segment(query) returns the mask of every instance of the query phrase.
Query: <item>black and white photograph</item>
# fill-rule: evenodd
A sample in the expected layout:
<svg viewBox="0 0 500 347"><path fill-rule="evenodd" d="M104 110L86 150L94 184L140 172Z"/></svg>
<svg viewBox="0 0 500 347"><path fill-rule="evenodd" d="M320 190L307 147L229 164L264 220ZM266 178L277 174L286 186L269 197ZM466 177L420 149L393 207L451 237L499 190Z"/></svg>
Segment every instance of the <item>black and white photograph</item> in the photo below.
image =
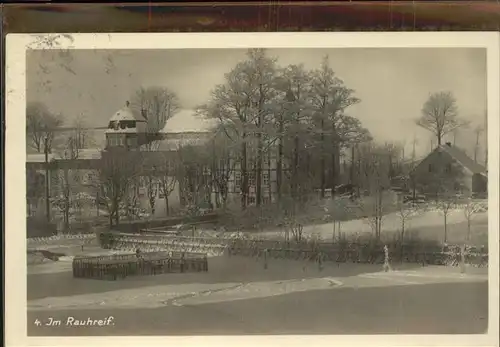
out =
<svg viewBox="0 0 500 347"><path fill-rule="evenodd" d="M134 47L135 41L104 34L101 42L121 42L121 46L91 44L79 46L79 35L33 35L25 51L22 90L16 115L7 107L7 124L20 123L6 138L16 137L18 167L25 167L5 186L16 198L17 230L6 229L8 255L10 238L20 238L17 259L24 261L15 271L25 276L26 330L28 337L55 337L299 335L496 335L490 293L492 268L498 260L498 215L498 187L488 180L498 180L498 105L498 94L488 93L499 77L489 73L492 35L476 33L482 44L466 38L462 44L421 44L434 37L429 33L414 43L403 34L377 35L365 47L337 38L329 44L323 35L262 35L263 44L247 45L237 34L227 37L228 44L209 45L209 34L189 47L190 35L182 35L183 45L155 43L160 37ZM146 33L135 40L146 41Z"/></svg>

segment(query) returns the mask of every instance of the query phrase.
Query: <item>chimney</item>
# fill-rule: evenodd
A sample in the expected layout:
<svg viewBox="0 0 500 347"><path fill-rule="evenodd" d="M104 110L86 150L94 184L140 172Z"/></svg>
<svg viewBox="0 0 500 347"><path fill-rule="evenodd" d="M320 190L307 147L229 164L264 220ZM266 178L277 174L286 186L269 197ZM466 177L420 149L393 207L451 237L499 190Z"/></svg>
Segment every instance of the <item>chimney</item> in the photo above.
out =
<svg viewBox="0 0 500 347"><path fill-rule="evenodd" d="M449 147L451 147L451 142L446 142L446 145Z"/></svg>

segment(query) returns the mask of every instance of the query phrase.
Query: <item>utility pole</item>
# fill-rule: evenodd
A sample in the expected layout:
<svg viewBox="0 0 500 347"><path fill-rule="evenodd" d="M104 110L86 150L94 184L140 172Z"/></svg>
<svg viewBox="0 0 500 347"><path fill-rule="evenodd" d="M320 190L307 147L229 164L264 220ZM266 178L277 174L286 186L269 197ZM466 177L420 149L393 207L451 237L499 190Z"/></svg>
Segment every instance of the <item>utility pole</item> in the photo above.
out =
<svg viewBox="0 0 500 347"><path fill-rule="evenodd" d="M412 203L415 207L416 193L416 189L413 175L411 171L415 168L416 156L416 145L418 142L415 133L413 138L412 145L412 161L411 166L410 175L412 194Z"/></svg>
<svg viewBox="0 0 500 347"><path fill-rule="evenodd" d="M416 158L416 145L418 141L416 137L416 135L415 134L412 143L412 166L413 168Z"/></svg>
<svg viewBox="0 0 500 347"><path fill-rule="evenodd" d="M479 126L475 128L476 141L474 149L474 160L477 164L477 159L478 151L480 147L480 142L479 144L480 137L482 133L485 130L481 127Z"/></svg>
<svg viewBox="0 0 500 347"><path fill-rule="evenodd" d="M50 183L49 176L49 171L48 150L48 137L44 137L44 143L45 165L45 187L46 209L46 215L47 221L49 224L51 220L50 215L50 194L49 181Z"/></svg>
<svg viewBox="0 0 500 347"><path fill-rule="evenodd" d="M456 144L456 140L458 132L458 129L455 129L453 132L453 146L457 145Z"/></svg>

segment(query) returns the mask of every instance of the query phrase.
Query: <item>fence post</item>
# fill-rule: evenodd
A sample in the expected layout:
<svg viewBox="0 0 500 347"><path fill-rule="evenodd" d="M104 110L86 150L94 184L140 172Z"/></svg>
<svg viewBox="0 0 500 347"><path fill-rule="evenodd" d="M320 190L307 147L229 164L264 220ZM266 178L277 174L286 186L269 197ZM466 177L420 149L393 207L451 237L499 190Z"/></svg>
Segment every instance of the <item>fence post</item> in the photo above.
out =
<svg viewBox="0 0 500 347"><path fill-rule="evenodd" d="M384 263L383 268L385 272L388 272L390 270L389 257L389 250L387 245L385 245L384 248Z"/></svg>
<svg viewBox="0 0 500 347"><path fill-rule="evenodd" d="M460 261L461 273L465 273L466 272L465 259L465 254L466 248L464 243L460 248Z"/></svg>
<svg viewBox="0 0 500 347"><path fill-rule="evenodd" d="M268 267L268 249L266 249L268 248L264 249L264 269L267 269Z"/></svg>
<svg viewBox="0 0 500 347"><path fill-rule="evenodd" d="M323 253L320 251L318 254L318 268L320 272L323 270Z"/></svg>

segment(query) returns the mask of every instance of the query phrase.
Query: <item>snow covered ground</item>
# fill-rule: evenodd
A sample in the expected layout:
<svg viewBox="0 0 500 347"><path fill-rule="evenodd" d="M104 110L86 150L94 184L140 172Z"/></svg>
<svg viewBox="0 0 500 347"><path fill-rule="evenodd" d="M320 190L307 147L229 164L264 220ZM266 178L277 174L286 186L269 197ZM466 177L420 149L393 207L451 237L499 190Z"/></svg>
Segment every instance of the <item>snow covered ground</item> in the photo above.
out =
<svg viewBox="0 0 500 347"><path fill-rule="evenodd" d="M417 230L422 228L435 227L442 227L444 224L444 219L442 213L436 210L430 210L405 221L405 229L410 230L412 229ZM373 233L369 222L361 219L342 222L340 231L349 235L369 233ZM333 223L320 224L304 226L304 235L315 235L320 237L325 240L331 239L333 231ZM383 217L382 227L384 233L389 233L401 230L401 219L398 213L392 213ZM455 209L450 211L447 217L447 223L451 231L454 224L467 223L462 209ZM488 212L480 212L473 216L472 223L472 227L476 223L485 223L488 218ZM265 238L274 238L283 234L283 230L271 230L258 234Z"/></svg>
<svg viewBox="0 0 500 347"><path fill-rule="evenodd" d="M145 308L154 308L172 306L194 305L278 296L302 292L324 290L334 290L338 288L356 288L379 287L409 285L421 285L433 283L448 283L481 282L487 281L487 274L481 273L475 273L461 274L455 269L432 267L387 272L362 273L346 277L320 276L321 272L316 272L316 276L284 280L269 280L245 282L197 283L153 285L141 288L123 289L91 294L83 294L60 297L48 297L28 301L28 311L100 309L118 308L122 309Z"/></svg>

